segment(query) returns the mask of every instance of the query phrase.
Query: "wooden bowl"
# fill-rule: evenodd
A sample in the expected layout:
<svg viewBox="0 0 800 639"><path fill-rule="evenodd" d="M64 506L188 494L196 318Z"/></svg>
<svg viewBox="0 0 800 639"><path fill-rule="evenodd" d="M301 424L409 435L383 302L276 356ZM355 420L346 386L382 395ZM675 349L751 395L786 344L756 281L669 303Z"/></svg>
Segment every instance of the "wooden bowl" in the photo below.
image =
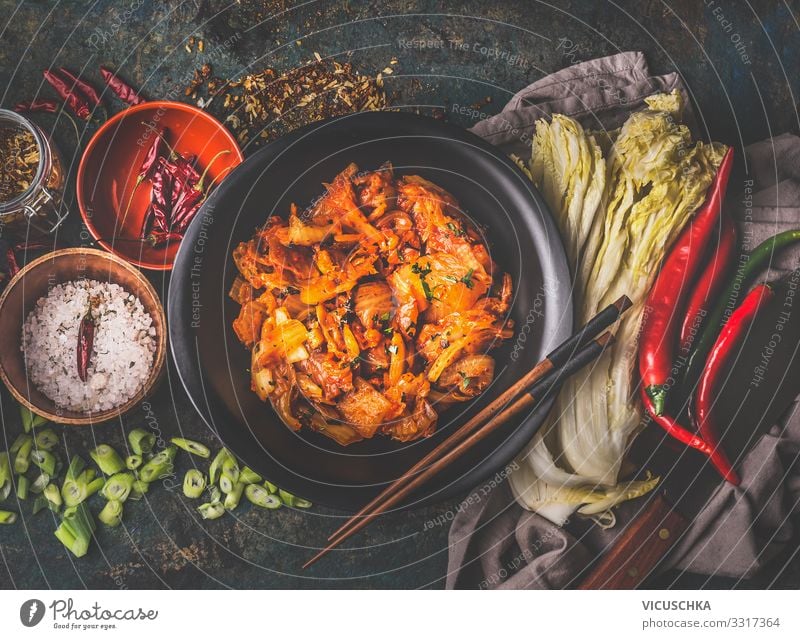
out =
<svg viewBox="0 0 800 639"><path fill-rule="evenodd" d="M151 392L159 377L165 362L167 332L165 314L156 291L140 271L117 256L95 249L71 248L52 252L29 263L11 280L0 298L0 334L7 336L0 343L0 377L16 400L37 414L55 423L74 425L89 425L105 421L122 415L137 405ZM62 409L42 393L29 381L20 345L22 328L25 319L39 299L45 295L52 286L65 282L83 278L118 284L138 297L147 313L152 317L156 331L156 350L150 376L137 394L120 407L96 413L86 413Z"/></svg>
<svg viewBox="0 0 800 639"><path fill-rule="evenodd" d="M88 144L80 161L77 176L76 195L82 218L94 239L107 250L140 267L153 270L170 270L180 244L176 241L157 248L136 240L140 235L144 217L150 203L151 191L149 182L137 186L137 175L154 135L153 129L166 132L166 139L173 148L185 157L195 156L200 172L209 167L206 183L216 185L236 166L242 162L243 156L234 138L222 124L209 114L195 107L178 102L154 101L131 107L115 115L100 127ZM226 150L230 152L210 162L218 153Z"/></svg>

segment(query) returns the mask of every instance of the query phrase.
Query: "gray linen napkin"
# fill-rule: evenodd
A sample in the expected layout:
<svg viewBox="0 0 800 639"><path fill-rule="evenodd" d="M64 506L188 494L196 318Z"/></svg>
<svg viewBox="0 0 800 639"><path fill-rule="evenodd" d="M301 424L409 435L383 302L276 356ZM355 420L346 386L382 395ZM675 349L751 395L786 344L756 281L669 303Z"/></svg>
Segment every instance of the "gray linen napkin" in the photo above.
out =
<svg viewBox="0 0 800 639"><path fill-rule="evenodd" d="M605 531L576 516L562 528L516 504L506 482L489 492L484 487L466 499L458 509L449 534L448 588L563 588L571 584L598 551L608 545L642 507L641 500L623 503L617 510L617 526ZM662 568L676 568L702 574L750 578L794 537L790 514L800 512L800 413L797 402L750 450L741 465L742 486L721 485L702 514L695 519ZM538 81L516 94L502 112L477 124L472 131L509 151L528 158L530 137L536 120L558 111L576 118L585 126L596 129L618 127L630 112L643 107L643 98L657 91L686 90L678 74L650 77L643 53L628 52L572 66ZM785 135L749 146L745 153L747 178L752 180L752 208L734 211L741 221L749 214L748 249L772 234L798 226L800 215L800 137ZM800 251L787 252L772 265L771 277L797 265ZM687 124L697 133L694 117L689 112Z"/></svg>

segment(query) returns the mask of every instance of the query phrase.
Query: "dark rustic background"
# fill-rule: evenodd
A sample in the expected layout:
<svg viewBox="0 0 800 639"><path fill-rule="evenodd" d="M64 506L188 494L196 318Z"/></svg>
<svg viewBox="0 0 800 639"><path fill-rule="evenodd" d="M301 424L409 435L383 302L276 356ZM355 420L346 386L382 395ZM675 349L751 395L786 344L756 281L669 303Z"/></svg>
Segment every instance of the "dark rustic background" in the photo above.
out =
<svg viewBox="0 0 800 639"><path fill-rule="evenodd" d="M314 53L350 61L366 75L374 75L396 58L395 73L384 80L394 106L415 108L469 127L470 120L453 114L453 105L481 105L482 113L493 114L522 86L567 65L624 50L644 50L654 73L678 70L685 78L712 138L738 146L775 134L799 129L796 102L800 48L798 39L800 8L796 2L722 3L711 0L540 2L341 1L114 0L22 1L0 0L0 88L4 108L42 91L41 69L61 65L86 72L97 82L97 64L117 67L151 99L175 94L190 71L210 59L218 76L229 77L270 66L284 71L310 60ZM446 568L447 526L430 523L453 512L457 501L385 518L327 560L302 573L299 567L335 524L334 513L317 507L308 512L285 509L276 512L242 508L234 516L203 523L180 493L154 487L147 500L127 505L124 527L101 530L89 556L75 561L51 535L55 525L48 512L30 518L30 502L19 509L24 515L15 526L0 527L0 588L171 588L441 587ZM212 435L190 408L171 367L168 378L150 404L158 427L167 437L178 433L211 443ZM760 579L744 582L668 573L649 584L662 587L797 587L800 583L800 563L790 550L778 557ZM71 450L85 450L97 440L120 445L127 427L144 424L144 410L120 422L65 434ZM69 165L80 157L72 130L60 126L53 133ZM7 441L20 430L16 407L4 390L0 396ZM66 232L77 243L80 234L76 208ZM184 48L190 36L204 40L204 53ZM444 47L422 49L409 41L443 41ZM169 279L158 274L150 279L164 293Z"/></svg>

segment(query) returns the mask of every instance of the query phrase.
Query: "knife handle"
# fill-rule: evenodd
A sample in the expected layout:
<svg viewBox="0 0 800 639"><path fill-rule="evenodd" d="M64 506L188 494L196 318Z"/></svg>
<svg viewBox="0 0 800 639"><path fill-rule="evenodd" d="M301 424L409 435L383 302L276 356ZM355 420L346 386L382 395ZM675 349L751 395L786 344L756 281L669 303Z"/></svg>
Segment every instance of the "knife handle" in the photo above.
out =
<svg viewBox="0 0 800 639"><path fill-rule="evenodd" d="M659 493L639 516L630 523L613 545L595 564L586 578L579 584L578 589L633 589L640 586L688 527L688 520L681 514Z"/></svg>

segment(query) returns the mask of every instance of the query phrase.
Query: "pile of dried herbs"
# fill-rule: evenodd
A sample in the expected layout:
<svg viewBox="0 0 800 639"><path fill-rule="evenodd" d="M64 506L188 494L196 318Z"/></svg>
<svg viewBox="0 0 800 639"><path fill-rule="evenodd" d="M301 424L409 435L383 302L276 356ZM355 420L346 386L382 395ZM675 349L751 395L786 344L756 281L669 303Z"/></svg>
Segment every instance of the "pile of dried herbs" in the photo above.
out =
<svg viewBox="0 0 800 639"><path fill-rule="evenodd" d="M3 128L0 132L0 202L6 202L11 200L27 190L30 186L36 174L40 160L40 152L34 136L28 131L23 129Z"/></svg>
<svg viewBox="0 0 800 639"><path fill-rule="evenodd" d="M392 58L390 65L374 77L363 75L354 69L350 62L342 63L315 55L315 61L281 74L271 68L233 80L225 80L212 76L209 64L197 71L191 83L186 87L185 94L197 102L198 106L212 111L234 131L239 143L255 145L277 138L290 131L312 122L359 111L382 110L389 106L382 77L392 73L397 60Z"/></svg>

